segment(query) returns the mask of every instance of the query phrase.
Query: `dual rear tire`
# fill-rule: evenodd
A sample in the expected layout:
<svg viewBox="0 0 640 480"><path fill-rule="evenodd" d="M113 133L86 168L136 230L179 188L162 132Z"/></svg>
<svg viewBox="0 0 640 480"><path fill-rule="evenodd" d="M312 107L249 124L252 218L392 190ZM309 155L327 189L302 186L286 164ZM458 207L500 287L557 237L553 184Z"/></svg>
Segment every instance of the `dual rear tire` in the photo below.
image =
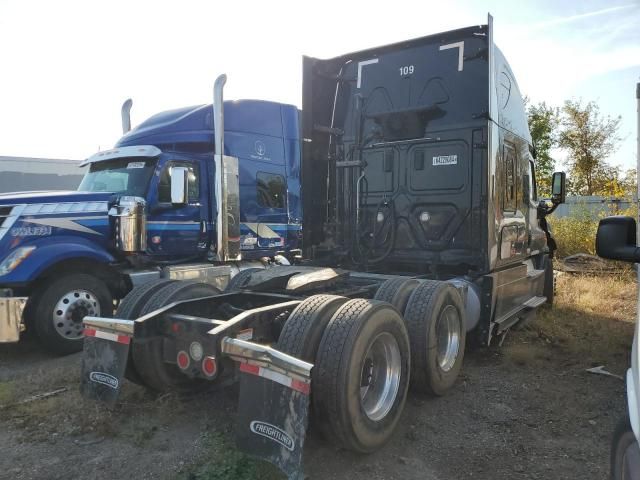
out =
<svg viewBox="0 0 640 480"><path fill-rule="evenodd" d="M438 396L444 395L453 387L462 367L466 337L466 326L464 320L464 302L457 289L450 283L431 280L408 279L400 277L385 281L378 290L374 298L389 302L403 314L411 342L411 386L414 390Z"/></svg>
<svg viewBox="0 0 640 480"><path fill-rule="evenodd" d="M209 386L210 382L203 380L194 380L181 373L176 364L166 362L167 352L165 352L166 345L162 337L149 338L142 342L138 342L134 339L130 348L130 356L127 365L126 377L133 382L144 385L158 392L175 391L187 392L201 390ZM116 313L117 318L135 319L175 302L213 295L220 293L219 289L209 284L186 281L159 280L159 281L143 285L133 290L121 303Z"/></svg>
<svg viewBox="0 0 640 480"><path fill-rule="evenodd" d="M313 364L311 404L314 422L326 438L349 450L366 453L375 451L390 439L402 413L409 384L416 390L442 396L453 387L462 367L465 343L464 307L462 297L453 285L443 282L399 278L385 281L372 300L360 299L349 300L334 295L319 295L308 298L294 310L285 324L277 345L278 349Z"/></svg>
<svg viewBox="0 0 640 480"><path fill-rule="evenodd" d="M317 295L307 299L294 310L285 324L277 346L280 350L315 364L312 373L312 390L311 403L314 419L325 437L346 448L360 452L372 452L381 447L391 436L403 410L409 379L410 360L408 335L404 323L395 308L384 302L361 299L349 300L343 297L328 295Z"/></svg>
<svg viewBox="0 0 640 480"><path fill-rule="evenodd" d="M412 372L411 385L414 390L438 396L444 395L453 387L462 367L466 340L466 326L464 320L464 303L457 289L450 283L425 280L411 294L404 315L411 341Z"/></svg>

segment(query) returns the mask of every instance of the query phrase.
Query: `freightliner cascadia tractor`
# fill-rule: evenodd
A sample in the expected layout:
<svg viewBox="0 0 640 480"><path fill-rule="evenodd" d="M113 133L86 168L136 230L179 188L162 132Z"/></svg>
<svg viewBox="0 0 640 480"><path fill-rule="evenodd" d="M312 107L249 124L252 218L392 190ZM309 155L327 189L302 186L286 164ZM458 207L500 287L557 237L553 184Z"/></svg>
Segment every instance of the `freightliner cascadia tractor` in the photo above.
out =
<svg viewBox="0 0 640 480"><path fill-rule="evenodd" d="M544 219L564 198L564 173L554 174L552 202L540 201L536 192L535 157L521 95L510 67L493 42L491 17L488 23L324 60L304 58L302 128L303 255L299 264L244 271L235 276L223 294L206 294L202 284L167 280L151 295L145 286L134 289L120 305L114 319L86 316L82 382L84 396L114 403L125 378L159 391L196 390L238 379L240 383L237 441L241 449L275 464L291 478L302 478L302 450L310 414L319 431L337 446L360 452L374 452L390 440L401 415L409 388L442 396L456 384L467 343L487 344L502 337L511 327L530 320L539 306L553 299L552 240ZM217 156L216 164L226 168L226 160Z"/></svg>
<svg viewBox="0 0 640 480"><path fill-rule="evenodd" d="M85 315L112 316L114 299L122 298L136 285L147 284L152 290L160 278L201 279L209 282L209 292L223 286L230 275L243 268L256 267L295 256L301 238L300 165L298 109L294 106L250 100L226 103L226 153L234 156L226 170L235 189L227 197L227 205L219 203L227 179L216 176L222 169L214 164L214 112L212 105L179 109L155 115L128 133L130 101L123 106L123 128L126 133L112 150L97 153L84 162L90 166L77 191L53 192L33 192L0 195L0 342L17 342L23 329L34 330L45 347L59 354L82 350L82 319ZM218 90L222 92L223 82L218 82ZM225 207L227 215L218 214Z"/></svg>

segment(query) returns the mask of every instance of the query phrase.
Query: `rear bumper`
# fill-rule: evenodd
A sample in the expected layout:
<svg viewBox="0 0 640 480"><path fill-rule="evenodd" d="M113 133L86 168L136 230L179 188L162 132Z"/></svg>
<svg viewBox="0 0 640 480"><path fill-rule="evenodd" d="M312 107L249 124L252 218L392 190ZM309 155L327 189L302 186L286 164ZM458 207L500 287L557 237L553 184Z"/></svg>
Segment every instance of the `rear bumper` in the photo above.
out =
<svg viewBox="0 0 640 480"><path fill-rule="evenodd" d="M0 343L10 343L19 341L20 332L24 331L23 312L27 301L27 297L0 297Z"/></svg>

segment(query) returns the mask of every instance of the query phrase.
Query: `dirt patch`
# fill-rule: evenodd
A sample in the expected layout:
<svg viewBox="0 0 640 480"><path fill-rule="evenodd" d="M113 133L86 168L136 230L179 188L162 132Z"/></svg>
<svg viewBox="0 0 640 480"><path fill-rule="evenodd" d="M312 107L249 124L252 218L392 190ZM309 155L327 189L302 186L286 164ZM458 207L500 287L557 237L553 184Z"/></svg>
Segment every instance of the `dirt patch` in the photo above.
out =
<svg viewBox="0 0 640 480"><path fill-rule="evenodd" d="M635 282L632 277L593 277L564 274L559 277L555 308L541 310L537 320L523 330L510 333L501 348L495 347L467 353L463 373L452 393L437 399L412 393L409 397L400 427L390 444L374 455L358 455L337 449L311 431L305 451L305 469L310 479L450 479L607 478L609 441L616 421L625 411L624 383L614 378L586 373L587 368L604 364L609 371L623 376L628 364L635 312ZM82 399L78 393L79 355L57 358L47 356L32 342L0 347L0 436L0 476L14 479L133 478L200 480L252 479L283 479L276 469L239 453L232 447L237 389L233 387L218 392L186 397L175 395L156 396L133 384L125 383L121 400L113 411ZM68 390L48 398L18 404L27 397L64 387Z"/></svg>

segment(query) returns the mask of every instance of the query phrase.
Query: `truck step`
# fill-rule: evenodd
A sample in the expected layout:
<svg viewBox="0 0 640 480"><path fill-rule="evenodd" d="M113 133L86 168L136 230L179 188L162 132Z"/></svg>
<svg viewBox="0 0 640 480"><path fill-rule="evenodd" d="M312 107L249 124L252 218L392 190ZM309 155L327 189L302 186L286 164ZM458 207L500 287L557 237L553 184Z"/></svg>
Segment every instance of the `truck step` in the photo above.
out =
<svg viewBox="0 0 640 480"><path fill-rule="evenodd" d="M535 296L525 302L524 302L523 306L527 309L533 309L538 307L543 304L548 300L545 296Z"/></svg>
<svg viewBox="0 0 640 480"><path fill-rule="evenodd" d="M534 269L527 273L527 275L529 278L530 279L534 279L544 275L545 270L543 269Z"/></svg>

